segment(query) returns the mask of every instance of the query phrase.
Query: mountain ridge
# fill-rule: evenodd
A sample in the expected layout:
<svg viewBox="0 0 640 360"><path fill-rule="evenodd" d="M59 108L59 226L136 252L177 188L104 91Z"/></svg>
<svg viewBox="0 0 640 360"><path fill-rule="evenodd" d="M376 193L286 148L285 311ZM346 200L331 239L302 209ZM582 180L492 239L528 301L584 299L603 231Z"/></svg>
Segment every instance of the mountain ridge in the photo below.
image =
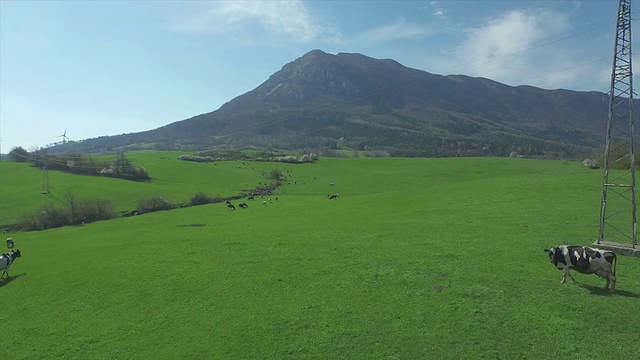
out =
<svg viewBox="0 0 640 360"><path fill-rule="evenodd" d="M527 85L511 86L489 79L462 75L439 75L407 67L391 59L374 59L361 54L341 53L334 55L318 50L313 50L286 64L256 88L225 103L219 109L143 132L92 139L50 147L52 152L101 152L146 149L195 151L216 148L247 148L283 150L328 149L382 150L397 156L505 156L515 152L524 156L558 158L577 157L603 146L608 107L608 95L596 91L548 90Z"/></svg>

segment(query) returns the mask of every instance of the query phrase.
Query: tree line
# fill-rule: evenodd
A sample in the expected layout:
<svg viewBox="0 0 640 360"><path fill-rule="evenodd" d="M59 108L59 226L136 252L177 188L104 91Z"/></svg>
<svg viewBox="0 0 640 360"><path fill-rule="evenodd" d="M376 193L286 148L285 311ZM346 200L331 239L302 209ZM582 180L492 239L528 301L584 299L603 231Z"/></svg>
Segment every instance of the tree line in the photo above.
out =
<svg viewBox="0 0 640 360"><path fill-rule="evenodd" d="M54 170L80 175L103 176L135 181L149 181L151 179L147 171L142 167L135 166L123 153L117 154L115 160L103 159L97 159L89 155L74 154L64 155L55 155L49 154L45 151L41 151L29 152L20 146L12 149L8 155L9 159L19 162L29 162L39 169Z"/></svg>

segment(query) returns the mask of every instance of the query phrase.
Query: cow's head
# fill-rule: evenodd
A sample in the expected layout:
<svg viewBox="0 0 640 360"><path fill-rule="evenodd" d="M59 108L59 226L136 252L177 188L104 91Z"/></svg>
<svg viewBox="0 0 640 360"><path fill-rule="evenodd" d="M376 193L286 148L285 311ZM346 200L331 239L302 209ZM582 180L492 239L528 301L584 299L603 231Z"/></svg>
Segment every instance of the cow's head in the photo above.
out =
<svg viewBox="0 0 640 360"><path fill-rule="evenodd" d="M557 247L553 247L549 249L544 249L545 252L547 252L551 263L555 266L557 266L559 262L562 263L566 264L566 260L565 262L563 251L561 248Z"/></svg>
<svg viewBox="0 0 640 360"><path fill-rule="evenodd" d="M19 258L17 257L21 257L21 253L20 250L13 250L12 253L14 259Z"/></svg>

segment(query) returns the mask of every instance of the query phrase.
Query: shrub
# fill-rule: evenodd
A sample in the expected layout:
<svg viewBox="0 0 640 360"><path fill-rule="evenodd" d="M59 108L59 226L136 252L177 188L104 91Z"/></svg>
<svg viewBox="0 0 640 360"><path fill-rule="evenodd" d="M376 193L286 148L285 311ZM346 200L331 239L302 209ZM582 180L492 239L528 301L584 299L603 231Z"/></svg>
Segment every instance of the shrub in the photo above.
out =
<svg viewBox="0 0 640 360"><path fill-rule="evenodd" d="M597 160L593 159L585 158L583 161L583 165L591 169L599 169L600 167Z"/></svg>
<svg viewBox="0 0 640 360"><path fill-rule="evenodd" d="M42 230L50 228L62 227L71 223L70 215L68 210L60 206L57 206L52 203L47 203L42 205L39 209L34 212L24 215L19 222L19 227L27 231Z"/></svg>
<svg viewBox="0 0 640 360"><path fill-rule="evenodd" d="M192 206L199 205L208 204L212 203L216 201L216 198L207 195L202 192L195 194L191 196L189 204Z"/></svg>
<svg viewBox="0 0 640 360"><path fill-rule="evenodd" d="M105 176L114 177L128 180L137 181L147 181L151 179L147 172L144 168L140 167L135 167L129 159L123 154L119 154L115 160L110 167L102 169L99 173Z"/></svg>
<svg viewBox="0 0 640 360"><path fill-rule="evenodd" d="M203 162L213 162L214 158L210 156L189 155L188 155L182 155L177 159L186 161Z"/></svg>
<svg viewBox="0 0 640 360"><path fill-rule="evenodd" d="M284 176L283 172L279 169L274 169L268 174L268 178L271 179L275 180L280 181L284 178Z"/></svg>
<svg viewBox="0 0 640 360"><path fill-rule="evenodd" d="M390 155L391 154L386 151L380 150L373 150L365 152L365 156L368 157L372 157L376 158L383 157L389 157Z"/></svg>
<svg viewBox="0 0 640 360"><path fill-rule="evenodd" d="M16 147L12 148L8 155L9 158L17 162L26 162L30 160L30 155L28 151L21 147Z"/></svg>
<svg viewBox="0 0 640 360"><path fill-rule="evenodd" d="M112 205L108 200L100 199L93 200L86 200L77 202L75 206L75 219L76 223L86 223L115 218L116 214Z"/></svg>
<svg viewBox="0 0 640 360"><path fill-rule="evenodd" d="M44 204L37 210L22 216L17 225L19 229L30 231L49 229L81 223L87 223L102 220L112 219L116 216L111 203L107 200L74 200L73 195L67 196L68 206L64 206L51 203Z"/></svg>
<svg viewBox="0 0 640 360"><path fill-rule="evenodd" d="M172 204L162 196L156 196L149 198L140 200L138 203L137 210L140 214L144 213L157 211L168 210L174 208Z"/></svg>

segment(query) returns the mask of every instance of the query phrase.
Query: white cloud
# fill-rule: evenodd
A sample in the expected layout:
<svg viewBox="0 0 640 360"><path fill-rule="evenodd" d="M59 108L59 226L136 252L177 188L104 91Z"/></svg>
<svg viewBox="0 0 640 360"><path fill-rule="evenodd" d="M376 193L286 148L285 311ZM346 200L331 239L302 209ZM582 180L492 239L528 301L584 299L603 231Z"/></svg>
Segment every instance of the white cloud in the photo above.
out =
<svg viewBox="0 0 640 360"><path fill-rule="evenodd" d="M569 68L584 60L572 61L570 49L558 45L554 46L553 36L564 30L567 26L567 20L565 16L559 13L548 11L529 12L516 10L504 14L500 17L489 19L481 26L466 30L466 37L464 41L453 48L452 54L462 60L457 70L463 69L468 75L485 77L509 84L521 81L525 78L546 73L554 73L553 76L537 81L553 88L553 83L560 84L578 76L583 72L578 67L564 72L553 72L560 69ZM540 75L538 79L544 78Z"/></svg>
<svg viewBox="0 0 640 360"><path fill-rule="evenodd" d="M378 43L402 39L419 39L427 37L433 34L434 32L431 28L422 24L411 23L401 19L401 20L376 28L367 31L355 37L357 42Z"/></svg>
<svg viewBox="0 0 640 360"><path fill-rule="evenodd" d="M333 32L332 28L318 23L303 2L299 0L291 1L224 1L208 3L204 10L184 16L174 22L171 27L175 30L190 33L209 33L234 36L247 40L247 34L251 34L255 40L260 40L266 32L269 36L302 42L307 42L324 38L328 36Z"/></svg>
<svg viewBox="0 0 640 360"><path fill-rule="evenodd" d="M432 15L438 17L442 18L446 18L445 10L441 7L438 7L438 1L432 1L431 0L430 5L433 9L433 11Z"/></svg>

